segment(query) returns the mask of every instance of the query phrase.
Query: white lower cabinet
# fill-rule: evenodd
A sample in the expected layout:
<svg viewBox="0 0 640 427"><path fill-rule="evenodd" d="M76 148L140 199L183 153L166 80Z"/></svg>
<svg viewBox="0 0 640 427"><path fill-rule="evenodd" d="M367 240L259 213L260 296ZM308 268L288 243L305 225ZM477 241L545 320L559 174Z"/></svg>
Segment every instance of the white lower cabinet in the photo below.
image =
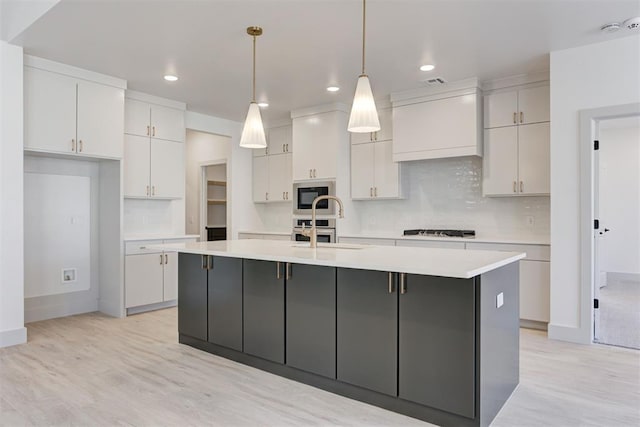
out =
<svg viewBox="0 0 640 427"><path fill-rule="evenodd" d="M172 252L162 252L149 249L147 245L167 243L196 242L195 238L179 239L127 242L125 246L125 305L127 309L146 306L159 303L176 301L178 296L178 253Z"/></svg>

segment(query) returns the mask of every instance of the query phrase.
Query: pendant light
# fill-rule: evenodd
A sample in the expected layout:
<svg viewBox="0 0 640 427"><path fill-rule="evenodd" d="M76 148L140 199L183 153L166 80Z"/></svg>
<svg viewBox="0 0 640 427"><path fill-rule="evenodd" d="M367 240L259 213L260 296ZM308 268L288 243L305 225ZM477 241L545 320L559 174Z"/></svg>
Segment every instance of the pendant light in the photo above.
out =
<svg viewBox="0 0 640 427"><path fill-rule="evenodd" d="M365 72L365 51L366 17L366 0L363 0L363 17L362 62L362 72L358 79L350 116L348 126L348 131L356 133L365 133L379 131L380 127L378 115L370 84L369 79Z"/></svg>
<svg viewBox="0 0 640 427"><path fill-rule="evenodd" d="M252 26L247 28L247 33L253 37L253 65L252 98L241 135L240 143L240 147L247 148L267 148L266 139L260 111L255 96L256 91L255 87L256 75L256 37L261 36L263 31L261 27Z"/></svg>

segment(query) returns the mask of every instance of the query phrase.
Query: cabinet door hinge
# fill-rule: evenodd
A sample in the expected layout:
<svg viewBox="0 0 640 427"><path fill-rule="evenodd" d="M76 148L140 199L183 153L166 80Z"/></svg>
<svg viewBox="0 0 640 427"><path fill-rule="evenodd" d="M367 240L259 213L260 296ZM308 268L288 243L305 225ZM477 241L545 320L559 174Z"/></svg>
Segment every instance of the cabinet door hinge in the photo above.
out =
<svg viewBox="0 0 640 427"><path fill-rule="evenodd" d="M594 221L594 229L597 230L599 229L599 221L600 220L596 219Z"/></svg>
<svg viewBox="0 0 640 427"><path fill-rule="evenodd" d="M594 309L599 309L599 299L594 299Z"/></svg>
<svg viewBox="0 0 640 427"><path fill-rule="evenodd" d="M599 140L594 140L594 150L599 150Z"/></svg>

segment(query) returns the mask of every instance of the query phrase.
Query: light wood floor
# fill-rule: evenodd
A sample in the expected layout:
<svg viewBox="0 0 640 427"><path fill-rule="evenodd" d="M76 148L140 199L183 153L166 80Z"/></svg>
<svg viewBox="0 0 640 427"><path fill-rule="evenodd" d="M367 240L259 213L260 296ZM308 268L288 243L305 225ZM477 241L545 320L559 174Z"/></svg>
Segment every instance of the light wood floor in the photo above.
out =
<svg viewBox="0 0 640 427"><path fill-rule="evenodd" d="M427 425L420 421L348 399L214 356L177 343L176 309L169 309L116 320L96 313L28 324L29 344L0 350L0 426L33 425L165 425L278 426L299 425L392 426ZM543 332L521 330L521 384L494 422L494 426L640 426L640 351L598 345L584 346L548 340Z"/></svg>

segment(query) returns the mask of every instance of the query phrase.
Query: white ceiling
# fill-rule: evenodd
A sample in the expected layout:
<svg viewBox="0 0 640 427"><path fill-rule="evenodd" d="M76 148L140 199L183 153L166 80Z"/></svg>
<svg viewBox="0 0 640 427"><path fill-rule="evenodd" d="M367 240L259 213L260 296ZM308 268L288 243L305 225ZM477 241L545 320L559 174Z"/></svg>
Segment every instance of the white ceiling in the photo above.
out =
<svg viewBox="0 0 640 427"><path fill-rule="evenodd" d="M264 27L264 35L258 39L257 66L258 100L267 100L271 106L262 112L267 120L286 118L290 110L333 101L350 102L360 70L361 28L361 0L238 0L233 1L87 0L63 0L12 42L24 46L27 53L126 79L131 89L186 102L191 110L239 121L243 120L251 97L251 40L245 31L247 26L258 25ZM598 42L634 34L626 29L613 34L603 34L598 30L603 24L640 15L640 0L444 0L438 1L396 0L370 0L367 4L367 68L376 98L398 91L420 87L420 80L437 76L452 81L476 76L484 80L549 69L549 51ZM175 83L167 83L161 77L166 73L176 73L181 79ZM431 62L438 68L431 72L420 72L418 66ZM333 94L325 91L327 85L340 85L341 91Z"/></svg>

